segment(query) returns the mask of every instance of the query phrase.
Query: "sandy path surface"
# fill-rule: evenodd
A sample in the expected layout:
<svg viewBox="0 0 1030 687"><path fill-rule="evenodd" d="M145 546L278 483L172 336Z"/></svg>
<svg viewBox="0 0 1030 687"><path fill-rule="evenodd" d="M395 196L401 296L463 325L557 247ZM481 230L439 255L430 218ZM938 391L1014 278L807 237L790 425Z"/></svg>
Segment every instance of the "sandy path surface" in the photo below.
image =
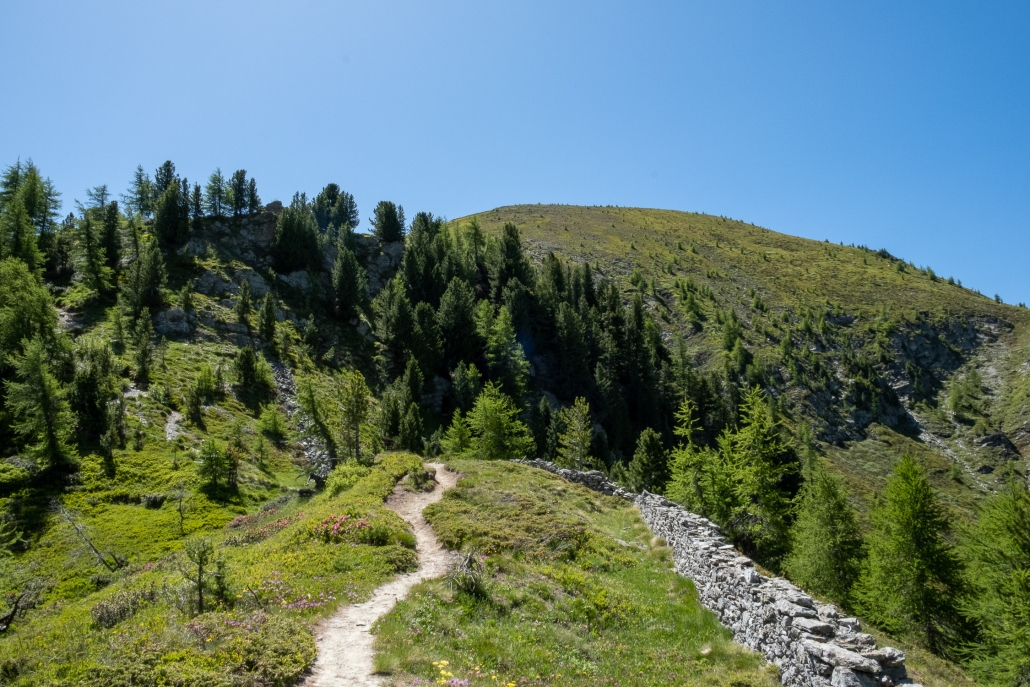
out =
<svg viewBox="0 0 1030 687"><path fill-rule="evenodd" d="M411 525L416 538L419 567L417 571L401 575L375 590L371 598L363 603L343 607L316 630L317 657L310 676L304 681L304 687L346 687L354 685L380 685L380 677L373 675L373 639L370 628L377 619L391 610L397 600L404 597L413 586L427 579L442 576L455 558L440 545L431 527L422 517L422 510L428 505L441 499L444 491L454 486L459 475L449 471L441 464L426 464L436 470L437 485L431 493L417 493L405 491L398 485L385 504Z"/></svg>

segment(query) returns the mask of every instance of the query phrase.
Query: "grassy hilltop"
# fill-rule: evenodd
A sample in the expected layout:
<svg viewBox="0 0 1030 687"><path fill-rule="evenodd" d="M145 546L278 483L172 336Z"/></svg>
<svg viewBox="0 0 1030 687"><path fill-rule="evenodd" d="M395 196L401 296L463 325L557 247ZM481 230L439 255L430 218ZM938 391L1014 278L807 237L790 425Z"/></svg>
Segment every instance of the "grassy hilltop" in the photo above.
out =
<svg viewBox="0 0 1030 687"><path fill-rule="evenodd" d="M1027 473L1021 454L1030 442L1027 420L1030 385L1024 362L1030 351L1030 311L1002 304L959 285L957 280L908 263L884 251L803 239L724 217L666 210L555 205L519 205L500 208L452 221L459 225L476 217L487 234L498 234L505 223L515 223L537 260L552 251L570 261L592 263L601 279L618 282L627 295L639 291L664 328L670 347L681 337L693 359L704 368L721 371L730 352L724 346L723 313L733 310L742 322L745 347L771 373L765 376L782 391L785 403L822 428L823 451L846 478L856 503L864 511L874 492L882 488L893 463L902 452L913 453L929 471L934 484L957 511L971 517L975 502L1004 482L1010 470ZM854 377L880 378L899 395L897 408L879 415L855 411ZM797 351L796 375L787 370L783 345L785 335ZM955 413L951 406L952 390L973 373L981 384L964 386Z"/></svg>

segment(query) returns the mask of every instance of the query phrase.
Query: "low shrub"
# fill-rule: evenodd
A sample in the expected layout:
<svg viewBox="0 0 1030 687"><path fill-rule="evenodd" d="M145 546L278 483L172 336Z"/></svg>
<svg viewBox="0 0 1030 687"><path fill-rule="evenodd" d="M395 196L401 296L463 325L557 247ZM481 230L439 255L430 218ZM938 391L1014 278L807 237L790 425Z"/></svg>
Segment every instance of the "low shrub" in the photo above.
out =
<svg viewBox="0 0 1030 687"><path fill-rule="evenodd" d="M109 598L99 602L89 610L94 623L101 628L108 629L136 614L143 607L158 600L159 593L155 586L151 586L144 588L119 592Z"/></svg>

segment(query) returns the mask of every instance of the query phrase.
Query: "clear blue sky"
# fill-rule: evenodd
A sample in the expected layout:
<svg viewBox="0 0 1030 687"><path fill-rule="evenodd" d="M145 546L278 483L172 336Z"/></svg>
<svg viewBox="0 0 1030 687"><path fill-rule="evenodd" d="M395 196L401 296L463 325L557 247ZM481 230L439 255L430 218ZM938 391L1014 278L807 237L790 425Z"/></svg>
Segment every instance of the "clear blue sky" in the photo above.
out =
<svg viewBox="0 0 1030 687"><path fill-rule="evenodd" d="M0 97L0 164L31 157L65 194L66 210L94 184L124 189L137 163L151 171L167 158L193 182L214 170L244 168L256 178L263 200L288 199L296 189L314 193L331 180L355 194L364 219L383 198L452 218L506 204L541 202L659 207L722 214L795 235L880 247L1011 303L1030 298L1030 3L962 2L511 2L93 2L1 1L3 86Z"/></svg>

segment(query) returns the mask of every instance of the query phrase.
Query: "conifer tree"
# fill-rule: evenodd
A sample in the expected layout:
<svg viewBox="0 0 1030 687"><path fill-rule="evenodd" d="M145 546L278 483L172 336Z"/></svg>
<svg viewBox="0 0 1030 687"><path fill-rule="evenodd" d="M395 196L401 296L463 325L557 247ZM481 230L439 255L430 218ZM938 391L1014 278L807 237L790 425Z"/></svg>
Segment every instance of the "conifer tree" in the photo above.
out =
<svg viewBox="0 0 1030 687"><path fill-rule="evenodd" d="M149 308L144 307L134 325L133 331L134 361L136 368L136 379L143 384L148 383L151 363L154 349L153 340L154 331Z"/></svg>
<svg viewBox="0 0 1030 687"><path fill-rule="evenodd" d="M961 610L975 624L979 634L979 641L967 643L962 652L972 673L985 684L1010 685L1024 685L1030 683L1030 493L1024 485L1014 481L985 504L976 527L964 545L962 553L968 567L967 577L973 592L965 597Z"/></svg>
<svg viewBox="0 0 1030 687"><path fill-rule="evenodd" d="M277 317L277 309L274 296L270 290L265 296L259 316L258 329L260 336L267 342L272 342L275 336Z"/></svg>
<svg viewBox="0 0 1030 687"><path fill-rule="evenodd" d="M291 204L280 213L277 221L275 235L275 254L278 271L285 273L307 268L316 269L321 268L321 253L319 245L317 225L305 197L301 194L295 194Z"/></svg>
<svg viewBox="0 0 1030 687"><path fill-rule="evenodd" d="M402 206L397 206L393 202L384 200L379 202L374 210L374 215L371 221L374 235L384 242L392 242L404 240L405 232L405 220Z"/></svg>
<svg viewBox="0 0 1030 687"><path fill-rule="evenodd" d="M234 217L239 217L246 211L248 198L248 187L246 175L246 170L238 170L229 178L227 197Z"/></svg>
<svg viewBox="0 0 1030 687"><path fill-rule="evenodd" d="M252 302L251 289L249 281L245 279L240 284L234 309L236 315L239 322L245 324L248 328L248 332L250 327L250 314L252 307Z"/></svg>
<svg viewBox="0 0 1030 687"><path fill-rule="evenodd" d="M194 184L190 197L190 206L189 213L191 220L191 226L192 232L197 233L203 229L203 220L204 216L203 203L203 196L201 188L199 184Z"/></svg>
<svg viewBox="0 0 1030 687"><path fill-rule="evenodd" d="M169 160L164 162L155 172L153 186L154 198L160 198L176 178L175 167L173 163Z"/></svg>
<svg viewBox="0 0 1030 687"><path fill-rule="evenodd" d="M864 544L854 508L848 502L845 488L840 479L828 472L817 457L813 455L800 495L800 506L797 519L791 530L791 549L784 561L784 569L791 580L810 592L825 596L846 607L850 607L851 590L858 578L864 553Z"/></svg>
<svg viewBox="0 0 1030 687"><path fill-rule="evenodd" d="M247 181L246 204L246 210L248 214L253 214L258 212L261 207L261 201L257 191L256 180L252 177Z"/></svg>
<svg viewBox="0 0 1030 687"><path fill-rule="evenodd" d="M472 435L472 450L479 459L510 460L516 458L524 458L533 454L535 449L527 426L518 419L519 410L509 397L504 394L498 386L490 382L485 386L468 415L468 420Z"/></svg>
<svg viewBox="0 0 1030 687"><path fill-rule="evenodd" d="M106 263L106 255L102 243L100 230L93 218L93 212L86 211L78 224L78 238L79 268L87 284L92 290L100 292L109 288L112 276L111 270Z"/></svg>
<svg viewBox="0 0 1030 687"><path fill-rule="evenodd" d="M355 461L361 461L361 427L367 422L372 409L373 397L364 377L359 370L345 370L340 375L337 381L337 394L341 408L341 431L342 435L340 444Z"/></svg>
<svg viewBox="0 0 1030 687"><path fill-rule="evenodd" d="M225 217L229 207L227 202L226 193L226 181L219 168L215 168L217 169L211 174L205 187L204 200L204 208L207 214L219 219Z"/></svg>
<svg viewBox="0 0 1030 687"><path fill-rule="evenodd" d="M138 214L144 217L148 217L152 214L154 189L150 178L141 165L138 165L134 174L127 193L122 196L122 200L130 216Z"/></svg>
<svg viewBox="0 0 1030 687"><path fill-rule="evenodd" d="M47 346L54 342L57 323L57 313L49 292L38 276L30 272L23 261L8 257L0 262L0 348L0 361L9 364L8 357L21 351L25 341L40 337Z"/></svg>
<svg viewBox="0 0 1030 687"><path fill-rule="evenodd" d="M419 454L423 449L423 422L422 413L419 405L412 401L400 419L398 443L400 448L414 452Z"/></svg>
<svg viewBox="0 0 1030 687"><path fill-rule="evenodd" d="M414 311L414 322L411 346L411 353L418 361L423 372L427 377L435 374L442 360L442 339L435 311L429 303L419 301Z"/></svg>
<svg viewBox="0 0 1030 687"><path fill-rule="evenodd" d="M333 292L338 315L342 319L348 320L356 316L365 302L367 283L367 277L365 271L359 264L354 254L341 239L337 245L337 253L334 263L332 275Z"/></svg>
<svg viewBox="0 0 1030 687"><path fill-rule="evenodd" d="M472 446L472 442L471 431L467 421L462 415L460 410L455 409L451 424L447 430L441 442L443 449L449 454L456 456L460 456L470 450Z"/></svg>
<svg viewBox="0 0 1030 687"><path fill-rule="evenodd" d="M414 311L404 289L401 275L399 274L388 282L376 297L373 306L375 314L376 333L385 344L395 359L401 360L409 350L414 329Z"/></svg>
<svg viewBox="0 0 1030 687"><path fill-rule="evenodd" d="M520 232L514 224L506 223L503 228L501 237L495 248L489 252L489 270L491 291L495 301L500 300L504 289L512 279L518 279L520 283L528 287L533 285L533 273L527 257L522 248Z"/></svg>
<svg viewBox="0 0 1030 687"><path fill-rule="evenodd" d="M575 399L573 406L563 409L562 413L565 430L559 437L558 464L563 467L581 470L593 467L593 460L590 454L590 450L593 436L589 405L584 398L580 397Z"/></svg>
<svg viewBox="0 0 1030 687"><path fill-rule="evenodd" d="M117 201L112 201L100 209L102 213L102 223L101 244L103 248L106 260L106 265L114 271L117 269L122 255L121 224L121 217Z"/></svg>
<svg viewBox="0 0 1030 687"><path fill-rule="evenodd" d="M115 396L114 356L107 341L95 336L83 336L77 342L75 353L75 372L69 395L70 407L77 414L79 431L88 439L98 439L108 427L108 403Z"/></svg>
<svg viewBox="0 0 1030 687"><path fill-rule="evenodd" d="M475 303L475 295L471 286L463 279L455 276L449 283L440 300L440 306L437 314L442 338L445 344L447 364L474 361L478 356L474 315Z"/></svg>
<svg viewBox="0 0 1030 687"><path fill-rule="evenodd" d="M859 611L883 629L893 632L914 631L921 635L933 652L943 655L962 635L956 604L963 591L962 565L953 548L944 538L950 530L949 519L922 470L912 457L906 454L901 459L888 482L881 502L875 507L871 517L874 529L869 541L869 554L856 590L856 603Z"/></svg>
<svg viewBox="0 0 1030 687"><path fill-rule="evenodd" d="M227 476L228 468L225 453L213 439L207 439L200 449L200 465L197 471L198 475L205 479L210 486L217 488L222 480Z"/></svg>
<svg viewBox="0 0 1030 687"><path fill-rule="evenodd" d="M43 468L71 460L74 456L74 451L70 443L71 431L74 426L74 419L66 397L67 393L53 374L47 361L46 346L41 338L37 337L25 343L23 354L12 357L16 379L6 381L7 407L14 417L13 429L27 444L29 452Z"/></svg>
<svg viewBox="0 0 1030 687"><path fill-rule="evenodd" d="M646 428L639 437L636 450L628 467L630 480L634 489L639 490L645 489L654 493L661 493L669 479L668 455L658 433L650 428Z"/></svg>
<svg viewBox="0 0 1030 687"><path fill-rule="evenodd" d="M121 293L122 302L129 316L135 321L145 307L156 309L161 305L161 292L166 280L166 272L163 256L155 240L146 240L141 243L139 256L126 270Z"/></svg>
<svg viewBox="0 0 1030 687"><path fill-rule="evenodd" d="M452 382L452 395L456 408L462 412L467 412L473 405L481 390L481 375L476 366L472 363L459 362L451 374Z"/></svg>
<svg viewBox="0 0 1030 687"><path fill-rule="evenodd" d="M514 329L510 315L506 307L502 306L493 322L488 336L486 350L491 378L501 384L505 390L517 403L521 403L529 376L529 366L522 347L516 340Z"/></svg>
<svg viewBox="0 0 1030 687"><path fill-rule="evenodd" d="M20 196L16 195L7 205L5 211L0 214L0 258L14 257L20 260L34 273L42 269L44 257L39 250L35 228Z"/></svg>
<svg viewBox="0 0 1030 687"><path fill-rule="evenodd" d="M188 189L183 187L178 180L173 179L157 199L155 206L153 229L156 236L164 246L175 246L184 242L189 236L190 226Z"/></svg>

